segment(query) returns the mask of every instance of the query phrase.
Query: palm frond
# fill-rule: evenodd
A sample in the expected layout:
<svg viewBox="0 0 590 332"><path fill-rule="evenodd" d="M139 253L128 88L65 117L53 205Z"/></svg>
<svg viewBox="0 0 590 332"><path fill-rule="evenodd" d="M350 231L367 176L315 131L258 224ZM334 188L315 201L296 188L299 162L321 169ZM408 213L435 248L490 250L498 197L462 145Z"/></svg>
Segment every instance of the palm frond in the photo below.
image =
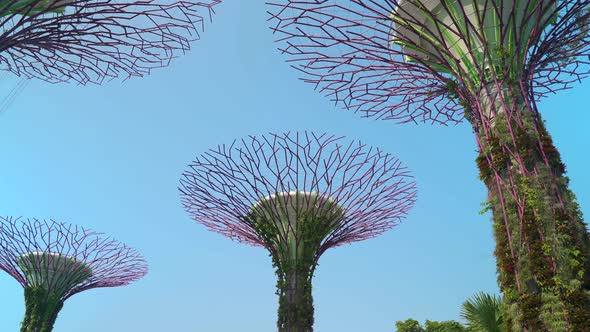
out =
<svg viewBox="0 0 590 332"><path fill-rule="evenodd" d="M500 308L502 301L500 297L480 292L465 301L462 306L461 313L461 317L467 321L467 324L470 330L474 332L503 332L503 321Z"/></svg>

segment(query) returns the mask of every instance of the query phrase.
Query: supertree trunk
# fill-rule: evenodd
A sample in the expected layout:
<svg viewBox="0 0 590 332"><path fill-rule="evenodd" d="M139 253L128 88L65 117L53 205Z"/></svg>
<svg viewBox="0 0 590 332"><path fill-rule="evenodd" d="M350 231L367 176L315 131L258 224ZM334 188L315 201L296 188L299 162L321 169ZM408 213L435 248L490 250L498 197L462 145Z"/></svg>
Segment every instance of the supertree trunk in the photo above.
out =
<svg viewBox="0 0 590 332"><path fill-rule="evenodd" d="M308 268L304 267L294 266L289 268L283 273L277 273L278 280L277 285L277 294L279 297L278 322L278 327L280 332L306 332L313 331L314 315L314 311L312 293L312 276Z"/></svg>
<svg viewBox="0 0 590 332"><path fill-rule="evenodd" d="M335 230L335 220L340 214L328 210L318 214L297 212L289 217L283 218L281 222L274 222L266 216L272 215L272 208L265 207L266 212L258 212L250 217L260 238L271 248L270 252L277 277L277 294L279 298L279 304L277 325L279 332L313 332L314 316L314 310L312 292L312 280L323 239ZM290 218L298 221L296 223L290 222Z"/></svg>
<svg viewBox="0 0 590 332"><path fill-rule="evenodd" d="M506 331L590 331L590 238L574 195L568 188L568 178L564 175L565 167L535 107L519 84L491 83L483 89L476 104L482 117L472 122L478 140L479 154L477 161L481 178L488 188L489 198L486 206L493 212L493 226L496 245L498 280L506 302Z"/></svg>
<svg viewBox="0 0 590 332"><path fill-rule="evenodd" d="M26 307L25 316L21 325L21 332L51 332L59 312L63 306L63 302L58 294L52 293L41 287L37 286L33 286L24 288L25 303Z"/></svg>

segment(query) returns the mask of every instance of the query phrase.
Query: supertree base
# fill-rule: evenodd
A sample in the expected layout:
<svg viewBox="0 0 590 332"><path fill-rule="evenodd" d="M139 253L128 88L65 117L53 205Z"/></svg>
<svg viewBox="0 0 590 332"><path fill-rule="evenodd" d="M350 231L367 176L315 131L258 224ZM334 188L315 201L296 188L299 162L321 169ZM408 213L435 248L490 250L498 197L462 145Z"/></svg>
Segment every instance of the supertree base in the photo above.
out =
<svg viewBox="0 0 590 332"><path fill-rule="evenodd" d="M288 271L282 272L277 272L278 279L277 286L277 294L279 297L278 319L277 323L279 332L309 332L313 331L314 315L314 310L312 294L312 276L310 273L310 267L291 267Z"/></svg>
<svg viewBox="0 0 590 332"><path fill-rule="evenodd" d="M52 293L39 286L32 286L24 288L25 304L26 306L25 317L21 325L21 332L51 332L59 312L63 306L63 302L58 294Z"/></svg>
<svg viewBox="0 0 590 332"><path fill-rule="evenodd" d="M480 106L489 117L482 117L484 123L474 124L478 137L480 154L477 160L481 178L488 188L489 198L486 206L493 211L494 233L496 241L498 280L506 302L505 311L506 331L565 331L590 331L590 238L574 195L568 188L568 179L565 175L565 167L538 113L528 105L519 88L491 89L481 94Z"/></svg>
<svg viewBox="0 0 590 332"><path fill-rule="evenodd" d="M313 273L317 264L318 253L324 238L337 227L342 220L342 209L329 200L317 195L302 193L277 194L271 201L274 207L265 211L260 211L260 207L255 208L249 217L257 232L266 243L269 248L274 248L270 252L277 277L277 289L276 293L279 297L279 304L277 325L279 332L313 332L314 316L314 310L312 294L312 283ZM270 210L280 211L277 215L271 216Z"/></svg>

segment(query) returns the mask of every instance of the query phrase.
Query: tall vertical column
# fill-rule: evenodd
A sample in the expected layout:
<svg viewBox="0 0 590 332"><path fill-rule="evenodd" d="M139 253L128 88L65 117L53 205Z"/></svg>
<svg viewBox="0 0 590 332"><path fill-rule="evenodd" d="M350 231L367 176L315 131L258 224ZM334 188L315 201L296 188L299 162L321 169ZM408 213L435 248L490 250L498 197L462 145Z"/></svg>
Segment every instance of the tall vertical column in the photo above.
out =
<svg viewBox="0 0 590 332"><path fill-rule="evenodd" d="M477 160L481 178L487 186L489 195L488 208L492 209L495 235L498 278L506 303L506 320L510 331L587 331L590 327L590 238L574 195L569 189L564 165L539 115L527 101L526 94L517 86L493 83L486 86L480 94L481 122L477 128L480 154Z"/></svg>

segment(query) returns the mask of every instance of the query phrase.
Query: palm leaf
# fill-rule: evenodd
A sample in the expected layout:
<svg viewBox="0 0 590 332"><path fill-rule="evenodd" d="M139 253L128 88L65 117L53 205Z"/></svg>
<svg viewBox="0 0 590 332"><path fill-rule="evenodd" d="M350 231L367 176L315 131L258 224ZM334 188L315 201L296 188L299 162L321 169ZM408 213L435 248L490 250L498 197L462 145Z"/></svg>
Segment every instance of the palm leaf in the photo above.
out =
<svg viewBox="0 0 590 332"><path fill-rule="evenodd" d="M501 298L499 297L480 292L465 301L462 306L461 313L461 317L466 320L470 331L477 332L503 332L503 322L500 309L501 303Z"/></svg>

